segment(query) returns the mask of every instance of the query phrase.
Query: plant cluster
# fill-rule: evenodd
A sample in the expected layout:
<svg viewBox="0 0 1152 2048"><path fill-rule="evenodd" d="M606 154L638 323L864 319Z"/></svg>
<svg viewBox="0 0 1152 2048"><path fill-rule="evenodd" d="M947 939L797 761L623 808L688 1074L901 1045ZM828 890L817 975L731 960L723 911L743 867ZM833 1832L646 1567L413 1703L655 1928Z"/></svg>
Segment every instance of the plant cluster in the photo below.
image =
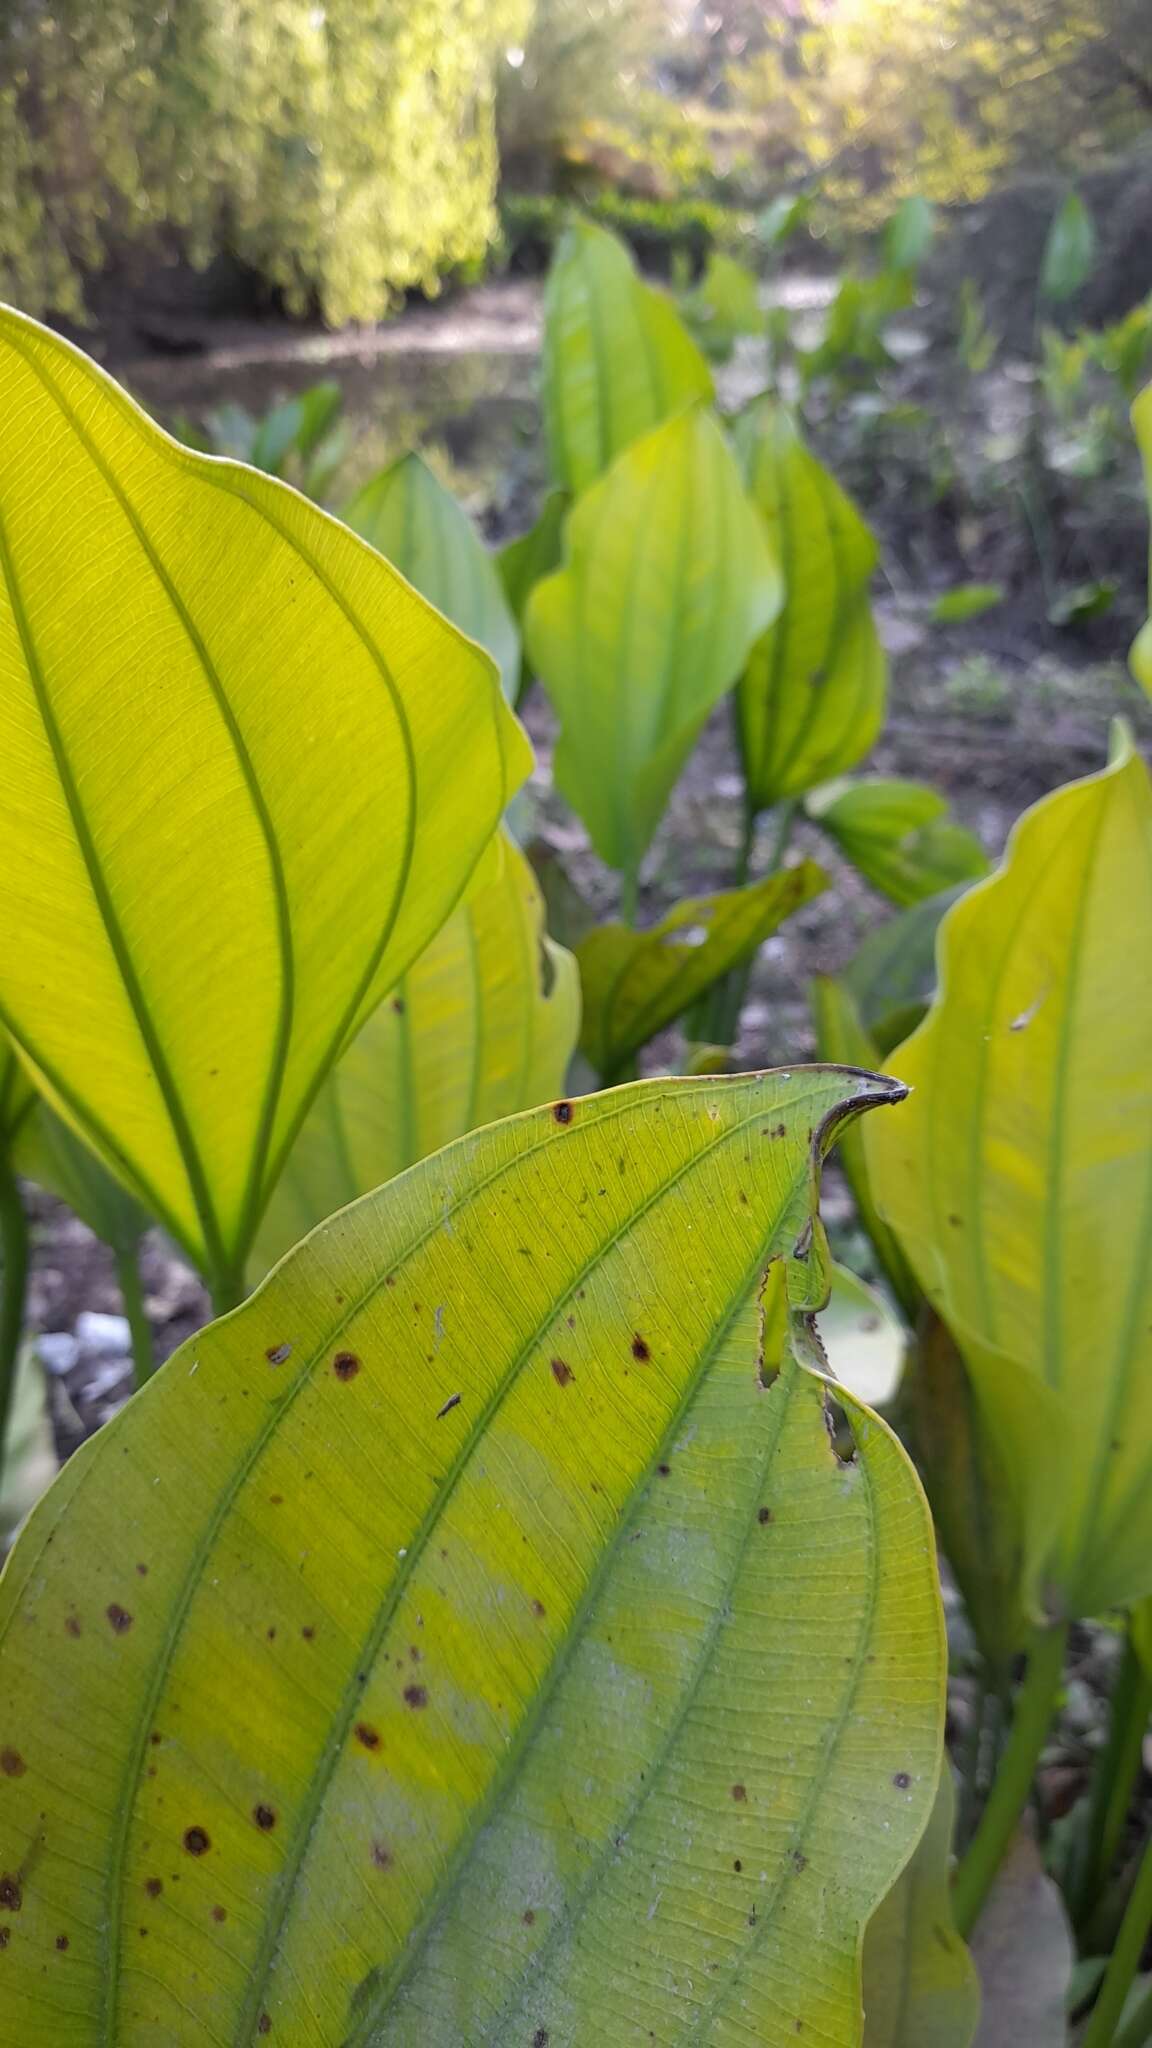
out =
<svg viewBox="0 0 1152 2048"><path fill-rule="evenodd" d="M852 2048L970 2048L979 2010L968 1935L1009 1859L1039 1855L1075 1927L1082 1969L1042 1988L1098 2048L1152 2041L1152 1994L1139 1972L1152 1918L1152 1858L1124 1830L1151 1705L1152 782L1122 728L1104 765L1024 815L996 872L930 785L859 772L884 722L887 668L870 601L877 544L776 385L724 419L705 351L603 227L578 222L559 245L547 286L544 406L552 489L535 527L494 557L418 454L402 457L331 518L278 476L178 446L81 355L19 313L0 314L0 772L4 1366L15 1363L24 1243L17 1172L63 1192L115 1245L129 1285L140 1230L158 1222L202 1272L220 1313L155 1375L141 1331L137 1397L66 1466L20 1533L0 1583L0 2042L442 2044L828 2040ZM844 975L812 990L821 1064L728 1073L746 969L763 941L829 885L820 863L786 855L800 815L893 907ZM733 885L638 928L641 869L673 788L711 713L732 704L746 824ZM538 682L558 719L554 780L618 882L620 916L558 946L508 808L531 762L512 706ZM1073 1627L1105 1616L1124 1636L1109 1733L1086 1797L1031 1849L1024 1829ZM314 393L264 420L223 423L248 460L327 492L334 405ZM936 1544L960 1588L977 1686L962 1754L944 1752L947 1658ZM820 1165L836 1141L881 1285L836 1268L817 1209ZM637 1058L679 1024L681 1073L637 1082ZM915 208L891 232L889 269L913 270L928 226ZM1152 459L1152 394L1135 411ZM1152 694L1147 632L1132 663Z"/></svg>

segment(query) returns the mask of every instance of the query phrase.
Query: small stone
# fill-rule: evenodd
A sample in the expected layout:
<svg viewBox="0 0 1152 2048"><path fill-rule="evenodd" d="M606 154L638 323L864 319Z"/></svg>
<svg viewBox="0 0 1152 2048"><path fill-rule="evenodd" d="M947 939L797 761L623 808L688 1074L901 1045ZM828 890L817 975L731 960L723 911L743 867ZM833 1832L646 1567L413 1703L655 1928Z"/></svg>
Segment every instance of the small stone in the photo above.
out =
<svg viewBox="0 0 1152 2048"><path fill-rule="evenodd" d="M54 1332L40 1335L36 1343L37 1354L45 1372L56 1377L63 1377L71 1371L79 1358L80 1348L77 1338L68 1332Z"/></svg>
<svg viewBox="0 0 1152 2048"><path fill-rule="evenodd" d="M76 1322L76 1335L80 1351L87 1361L95 1362L103 1359L128 1357L131 1350L131 1332L127 1319L119 1315L94 1311L81 1311Z"/></svg>
<svg viewBox="0 0 1152 2048"><path fill-rule="evenodd" d="M127 1359L119 1358L102 1365L84 1385L82 1391L85 1398L97 1402L122 1393L126 1396L130 1390L131 1380L131 1366Z"/></svg>

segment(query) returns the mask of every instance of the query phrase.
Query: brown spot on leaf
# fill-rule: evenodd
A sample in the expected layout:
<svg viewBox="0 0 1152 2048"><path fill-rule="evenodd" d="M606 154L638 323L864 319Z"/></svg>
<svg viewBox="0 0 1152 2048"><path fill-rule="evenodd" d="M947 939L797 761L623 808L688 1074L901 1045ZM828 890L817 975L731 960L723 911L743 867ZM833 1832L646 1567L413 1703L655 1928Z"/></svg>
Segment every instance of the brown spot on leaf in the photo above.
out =
<svg viewBox="0 0 1152 2048"><path fill-rule="evenodd" d="M198 1857L206 1853L210 1847L210 1839L206 1831L201 1826L191 1826L185 1832L183 1839L184 1848L189 1854Z"/></svg>
<svg viewBox="0 0 1152 2048"><path fill-rule="evenodd" d="M428 1695L427 1690L423 1685L413 1683L404 1688L403 1697L406 1703L413 1709L422 1709L428 1705Z"/></svg>
<svg viewBox="0 0 1152 2048"><path fill-rule="evenodd" d="M773 1514L771 1509L766 1506L762 1506L758 1511L758 1522L761 1526L765 1526L771 1523L773 1519Z"/></svg>
<svg viewBox="0 0 1152 2048"><path fill-rule="evenodd" d="M658 1476L665 1477L670 1476L670 1465L666 1463L661 1463L657 1468Z"/></svg>
<svg viewBox="0 0 1152 2048"><path fill-rule="evenodd" d="M63 1953L69 1949L69 1937L63 1933L56 1937L55 1944L56 1950Z"/></svg>
<svg viewBox="0 0 1152 2048"><path fill-rule="evenodd" d="M953 1213L949 1213L947 1217L947 1221L950 1227L956 1228L960 1228L962 1224L962 1218L957 1214Z"/></svg>
<svg viewBox="0 0 1152 2048"><path fill-rule="evenodd" d="M552 1113L554 1121L559 1124L565 1126L570 1124L574 1114L572 1102L565 1100L561 1100L554 1105Z"/></svg>
<svg viewBox="0 0 1152 2048"><path fill-rule="evenodd" d="M354 1731L356 1739L362 1747L371 1752L378 1750L381 1745L381 1739L378 1729L364 1722L358 1722Z"/></svg>
<svg viewBox="0 0 1152 2048"><path fill-rule="evenodd" d="M335 1375L341 1382L346 1383L354 1378L361 1370L361 1361L357 1355L346 1351L341 1351L334 1356L332 1368Z"/></svg>
<svg viewBox="0 0 1152 2048"><path fill-rule="evenodd" d="M533 2036L533 2048L548 2048L549 2040L549 2035L547 2029L540 2027L535 2032Z"/></svg>
<svg viewBox="0 0 1152 2048"><path fill-rule="evenodd" d="M142 1577L147 1577L149 1568L146 1562L138 1562L135 1568L138 1575Z"/></svg>
<svg viewBox="0 0 1152 2048"><path fill-rule="evenodd" d="M112 1602L106 1609L107 1618L115 1634L123 1634L132 1626L133 1616L118 1603Z"/></svg>
<svg viewBox="0 0 1152 2048"><path fill-rule="evenodd" d="M553 1357L551 1361L551 1370L553 1378L560 1387L565 1387L573 1380L573 1373L571 1368L561 1357Z"/></svg>
<svg viewBox="0 0 1152 2048"><path fill-rule="evenodd" d="M11 1931L7 1926L0 1926L0 1951L6 1949L9 1943Z"/></svg>
<svg viewBox="0 0 1152 2048"><path fill-rule="evenodd" d="M149 1897L156 1898L161 1895L163 1888L162 1880L158 1876L154 1876L145 1881L144 1888Z"/></svg>
<svg viewBox="0 0 1152 2048"><path fill-rule="evenodd" d="M262 2012L257 2023L257 2034L265 2036L271 2032L272 2026L271 2016L266 2012Z"/></svg>
<svg viewBox="0 0 1152 2048"><path fill-rule="evenodd" d="M23 1776L26 1770L26 1765L20 1753L13 1748L7 1747L0 1751L0 1770L6 1777L15 1778Z"/></svg>
<svg viewBox="0 0 1152 2048"><path fill-rule="evenodd" d="M301 1631L302 1638L306 1641L312 1642L315 1636L315 1628L311 1625L303 1625Z"/></svg>
<svg viewBox="0 0 1152 2048"><path fill-rule="evenodd" d="M221 1905L217 1904L212 1907L212 1918L214 1922L221 1924L226 1920L227 1916L226 1909Z"/></svg>
<svg viewBox="0 0 1152 2048"><path fill-rule="evenodd" d="M733 1866L734 1871L738 1874L742 1872L743 1867L741 1859L734 1859Z"/></svg>
<svg viewBox="0 0 1152 2048"><path fill-rule="evenodd" d="M543 1603L537 1598L533 1598L531 1602L531 1610L534 1616L540 1620L544 1619L546 1615L546 1609Z"/></svg>
<svg viewBox="0 0 1152 2048"><path fill-rule="evenodd" d="M282 1342L267 1349L265 1355L269 1365L278 1366L287 1361L292 1352L292 1346L290 1342Z"/></svg>
<svg viewBox="0 0 1152 2048"><path fill-rule="evenodd" d="M382 1870L391 1868L394 1860L392 1853L384 1843L378 1840L373 1842L372 1849L372 1860L375 1867Z"/></svg>
<svg viewBox="0 0 1152 2048"><path fill-rule="evenodd" d="M263 1831L271 1831L276 1826L276 1813L268 1804L260 1803L253 1810L253 1819L257 1827Z"/></svg>
<svg viewBox="0 0 1152 2048"><path fill-rule="evenodd" d="M801 1873L806 1869L808 1862L806 1855L797 1848L792 1851L791 1859L793 1866L797 1873Z"/></svg>
<svg viewBox="0 0 1152 2048"><path fill-rule="evenodd" d="M22 1888L17 1876L6 1873L0 1876L0 1908L16 1913L22 1909Z"/></svg>
<svg viewBox="0 0 1152 2048"><path fill-rule="evenodd" d="M391 1006L394 1013L400 1015L405 1014L406 1005L402 997L393 997Z"/></svg>
<svg viewBox="0 0 1152 2048"><path fill-rule="evenodd" d="M733 1800L739 1803L746 1803L747 1799L747 1793L746 1788L743 1783L734 1783L731 1788L731 1796Z"/></svg>
<svg viewBox="0 0 1152 2048"><path fill-rule="evenodd" d="M912 1781L909 1773L903 1770L897 1772L894 1776L892 1781L895 1787L902 1790L909 1788Z"/></svg>
<svg viewBox="0 0 1152 2048"><path fill-rule="evenodd" d="M77 1639L82 1633L82 1626L78 1617L74 1613L66 1617L64 1625L66 1634Z"/></svg>
<svg viewBox="0 0 1152 2048"><path fill-rule="evenodd" d="M647 1362L651 1356L649 1344L639 1333L632 1338L631 1349L633 1357L639 1362Z"/></svg>
<svg viewBox="0 0 1152 2048"><path fill-rule="evenodd" d="M523 1924L530 1927L535 1923L536 1916L534 1910L530 1908L525 1910L522 1916Z"/></svg>

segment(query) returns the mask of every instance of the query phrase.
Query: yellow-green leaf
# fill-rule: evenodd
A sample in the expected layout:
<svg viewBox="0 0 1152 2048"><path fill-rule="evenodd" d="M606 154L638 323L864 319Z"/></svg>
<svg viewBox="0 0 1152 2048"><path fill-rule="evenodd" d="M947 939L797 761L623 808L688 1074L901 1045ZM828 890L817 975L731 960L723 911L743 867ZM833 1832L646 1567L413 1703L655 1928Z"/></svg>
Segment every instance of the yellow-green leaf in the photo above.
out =
<svg viewBox="0 0 1152 2048"><path fill-rule="evenodd" d="M950 1763L944 1759L935 1806L925 1833L901 1878L868 1925L864 1953L865 2048L970 2048L980 2017L980 1990L974 1964L952 1920L949 1871L955 1801Z"/></svg>
<svg viewBox="0 0 1152 2048"><path fill-rule="evenodd" d="M825 1287L823 1234L813 1225L814 1165L841 1118L894 1097L876 1077L805 1069L738 1079L647 1084L547 1108L468 1136L319 1228L237 1312L194 1337L64 1472L19 1541L0 1588L4 1688L0 1743L19 1760L0 1797L0 1866L8 1892L0 2043L282 2042L298 2048L616 2047L805 2037L859 2048L862 1930L927 1824L939 1767L945 1657L930 1523L909 1461L884 1425L845 1395L856 1455L843 1464L828 1439L824 1385L789 1348Z"/></svg>
<svg viewBox="0 0 1152 2048"><path fill-rule="evenodd" d="M668 795L709 712L737 678L752 643L780 606L780 576L727 444L710 413L696 407L651 432L621 455L609 472L578 501L566 524L564 568L535 586L524 625L529 656L562 721L555 761L556 783L586 823L597 851L609 864L633 875L662 815Z"/></svg>
<svg viewBox="0 0 1152 2048"><path fill-rule="evenodd" d="M757 400L736 422L734 436L752 496L764 519L783 570L786 594L781 614L753 650L740 683L737 700L739 738L750 799L757 809L798 796L854 766L870 749L882 725L886 690L886 662L872 616L867 590L877 556L876 543L846 494L805 446L792 415L774 399Z"/></svg>
<svg viewBox="0 0 1152 2048"><path fill-rule="evenodd" d="M526 860L505 831L494 840L464 901L367 1024L324 1084L298 1139L257 1236L256 1263L264 1269L323 1218L466 1132L561 1094L579 1026L579 981L574 957L547 937L538 885Z"/></svg>
<svg viewBox="0 0 1152 2048"><path fill-rule="evenodd" d="M581 1050L605 1081L615 1077L641 1047L690 1008L714 983L750 957L783 920L823 891L827 878L816 864L807 861L745 888L683 900L656 925L641 932L614 921L597 926L576 948L584 1000Z"/></svg>
<svg viewBox="0 0 1152 2048"><path fill-rule="evenodd" d="M976 836L952 821L946 799L929 786L900 778L840 778L809 793L804 806L809 816L828 833L866 880L898 906L906 907L960 882L980 878L988 872L988 861Z"/></svg>
<svg viewBox="0 0 1152 2048"><path fill-rule="evenodd" d="M1147 770L1123 739L1106 771L1066 787L1028 811L1014 832L1001 870L954 905L941 926L941 984L928 1018L891 1062L915 1092L878 1141L864 1146L876 1199L964 1354L984 1420L1020 1493L1031 1598L1056 1614L1082 1615L1129 1602L1152 1590L1152 1066L1152 795Z"/></svg>
<svg viewBox="0 0 1152 2048"><path fill-rule="evenodd" d="M1143 458L1150 510L1152 514L1152 386L1149 386L1136 401L1132 413L1133 422ZM1133 648L1131 659L1134 674L1148 693L1152 696L1152 618L1142 630ZM1150 565L1150 585L1152 585L1152 565Z"/></svg>
<svg viewBox="0 0 1152 2048"><path fill-rule="evenodd" d="M358 538L274 479L179 448L79 352L17 313L0 312L0 666L6 679L0 714L0 1017L60 1108L225 1294L234 1288L269 1186L325 1069L450 912L527 763L526 743L501 700L493 667Z"/></svg>
<svg viewBox="0 0 1152 2048"><path fill-rule="evenodd" d="M417 452L401 457L363 487L341 512L345 522L391 562L430 603L491 654L499 669L505 697L514 699L519 677L520 653L519 636L496 564L464 510Z"/></svg>
<svg viewBox="0 0 1152 2048"><path fill-rule="evenodd" d="M520 630L530 595L537 583L561 565L563 528L570 502L567 493L555 489L547 495L536 522L527 532L506 543L496 556L496 564L506 600ZM530 679L530 671L522 653L518 681L518 702Z"/></svg>
<svg viewBox="0 0 1152 2048"><path fill-rule="evenodd" d="M685 405L714 396L710 370L667 296L640 280L627 248L609 231L578 219L559 241L546 287L543 362L543 398L553 477L561 488L578 494L591 485L626 447Z"/></svg>
<svg viewBox="0 0 1152 2048"><path fill-rule="evenodd" d="M840 1146L840 1162L852 1192L861 1221L889 1285L910 1323L915 1324L921 1300L920 1288L898 1240L878 1211L859 1128L852 1128L844 1133ZM872 1068L879 1064L876 1045L864 1025L852 993L844 983L819 974L812 979L811 992L817 1047L821 1058L835 1064Z"/></svg>

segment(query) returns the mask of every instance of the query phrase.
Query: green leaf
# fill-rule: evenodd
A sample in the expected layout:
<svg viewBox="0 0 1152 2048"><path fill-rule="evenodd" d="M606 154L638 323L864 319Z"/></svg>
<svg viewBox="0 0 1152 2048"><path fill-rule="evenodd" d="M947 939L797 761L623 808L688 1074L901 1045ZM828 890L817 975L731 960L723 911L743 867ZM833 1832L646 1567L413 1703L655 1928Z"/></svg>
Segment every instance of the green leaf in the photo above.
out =
<svg viewBox="0 0 1152 2048"><path fill-rule="evenodd" d="M804 794L818 783L853 767L870 750L883 721L887 667L871 614L867 588L876 560L876 544L848 498L805 446L792 416L773 399L761 399L737 420L734 437L752 496L767 524L770 539L783 567L786 595L778 617L754 648L740 683L737 701L739 739L750 799L757 809Z"/></svg>
<svg viewBox="0 0 1152 2048"><path fill-rule="evenodd" d="M885 1276L909 1323L915 1325L921 1304L921 1292L897 1238L881 1216L876 1203L859 1129L849 1128L841 1138L839 1150L840 1163L851 1190L863 1226ZM821 1059L833 1064L872 1068L881 1064L877 1049L864 1026L849 989L844 983L820 975L812 977L811 992L817 1047Z"/></svg>
<svg viewBox="0 0 1152 2048"><path fill-rule="evenodd" d="M1152 1021L1152 792L1147 771L1123 735L1108 768L1038 803L1018 824L998 874L955 903L940 929L941 988L925 1022L891 1062L914 1091L880 1142L864 1146L877 1202L964 1354L984 1422L1016 1487L1027 1544L1027 1591L1053 1615L1081 1616L1129 1603L1152 1590L1152 1203L1149 1199L1152 1111L1148 1080Z"/></svg>
<svg viewBox="0 0 1152 2048"><path fill-rule="evenodd" d="M0 1149L5 1155L10 1152L21 1130L32 1113L36 1102L35 1091L26 1071L5 1034L0 1030Z"/></svg>
<svg viewBox="0 0 1152 2048"><path fill-rule="evenodd" d="M1057 593L1049 604L1047 616L1051 624L1062 627L1076 625L1090 621L1105 614L1112 609L1120 587L1115 578L1103 578L1073 586Z"/></svg>
<svg viewBox="0 0 1152 2048"><path fill-rule="evenodd" d="M1135 403L1132 410L1132 418L1144 465L1146 491L1152 516L1152 385L1150 385ZM1131 661L1133 672L1147 693L1152 697L1152 618L1150 618L1138 637L1132 650ZM1150 557L1150 586L1152 586L1152 557Z"/></svg>
<svg viewBox="0 0 1152 2048"><path fill-rule="evenodd" d="M785 193L777 196L757 217L755 228L757 239L767 248L772 249L781 246L806 221L811 210L811 197L808 193L790 194Z"/></svg>
<svg viewBox="0 0 1152 2048"><path fill-rule="evenodd" d="M576 948L584 1000L580 1048L605 1082L617 1076L643 1046L686 1011L732 969L751 959L762 943L791 914L823 892L828 879L816 864L806 861L748 887L682 901L655 926L640 932L614 921L597 926Z"/></svg>
<svg viewBox="0 0 1152 2048"><path fill-rule="evenodd" d="M635 874L683 765L711 709L735 681L754 641L777 612L781 594L779 572L724 438L710 413L695 407L653 431L619 458L610 471L578 501L566 524L564 569L535 586L524 625L529 657L562 721L554 762L557 786L581 816L601 857L615 868Z"/></svg>
<svg viewBox="0 0 1152 2048"><path fill-rule="evenodd" d="M958 884L916 903L868 932L841 978L853 1000L867 1033L874 1040L881 1058L885 1058L919 1023L936 987L936 949L938 928L946 911L961 897L967 884Z"/></svg>
<svg viewBox="0 0 1152 2048"><path fill-rule="evenodd" d="M1070 190L1053 220L1043 254L1039 285L1040 297L1051 303L1060 303L1074 296L1087 282L1095 268L1098 246L1095 224L1091 213L1077 191Z"/></svg>
<svg viewBox="0 0 1152 2048"><path fill-rule="evenodd" d="M1003 584L974 582L956 586L936 600L931 609L930 618L935 624L950 624L963 623L981 616L1003 603L1006 594Z"/></svg>
<svg viewBox="0 0 1152 2048"><path fill-rule="evenodd" d="M944 1759L934 1810L927 1829L898 1883L871 1920L866 1933L863 1964L865 2023L863 2048L970 2048L980 2017L980 1990L973 1962L952 1921L949 1868L955 1802L950 1764Z"/></svg>
<svg viewBox="0 0 1152 2048"><path fill-rule="evenodd" d="M809 816L827 832L867 881L899 906L905 907L961 881L979 879L988 872L988 861L976 837L950 820L946 799L926 785L897 778L868 777L855 780L840 779L810 793L804 806Z"/></svg>
<svg viewBox="0 0 1152 2048"><path fill-rule="evenodd" d="M640 281L624 243L602 228L578 219L557 245L545 293L543 361L543 401L554 482L565 490L578 494L595 482L623 450L688 403L713 398L712 374L667 296Z"/></svg>
<svg viewBox="0 0 1152 2048"><path fill-rule="evenodd" d="M235 1291L259 1213L313 1092L337 1053L450 912L528 762L525 740L501 701L493 668L357 538L273 479L180 449L84 356L17 313L0 312L0 396L6 428L0 458L0 654L6 677L0 757L0 1016L53 1102L226 1297Z"/></svg>
<svg viewBox="0 0 1152 2048"><path fill-rule="evenodd" d="M289 2042L296 2048L461 2048L461 2044L643 2045L657 2016L664 2038L859 2041L861 1932L926 1826L939 1772L945 1657L931 1530L912 1467L889 1430L844 1394L856 1455L841 1463L826 1429L824 1383L795 1354L826 1284L823 1236L813 1219L816 1163L841 1120L895 1095L875 1076L802 1069L736 1079L646 1084L545 1109L472 1134L319 1228L237 1312L196 1335L68 1466L21 1537L0 1588L6 1695L0 1849L12 1933L3 1958L6 2040L139 2047L165 2039Z"/></svg>
<svg viewBox="0 0 1152 2048"><path fill-rule="evenodd" d="M537 520L528 532L507 543L497 552L496 565L507 602L518 627L521 631L529 598L536 584L560 567L563 553L562 536L570 500L564 491L552 491L546 497ZM530 672L522 649L516 703L521 701L530 679Z"/></svg>
<svg viewBox="0 0 1152 2048"><path fill-rule="evenodd" d="M530 866L505 831L493 843L464 901L370 1020L325 1083L297 1140L257 1237L256 1262L263 1270L322 1219L465 1132L560 1095L579 1027L580 999L576 961L544 932L542 901Z"/></svg>
<svg viewBox="0 0 1152 2048"><path fill-rule="evenodd" d="M499 669L505 697L514 699L519 681L520 647L516 622L509 607L497 565L463 509L416 452L403 456L362 488L343 510L343 520L391 562L430 603L491 654Z"/></svg>
<svg viewBox="0 0 1152 2048"><path fill-rule="evenodd" d="M63 1200L97 1237L121 1254L133 1253L150 1224L150 1218L123 1186L112 1176L86 1143L44 1102L39 1102L22 1129L14 1149L13 1162L19 1173Z"/></svg>
<svg viewBox="0 0 1152 2048"><path fill-rule="evenodd" d="M915 271L923 264L936 233L937 211L933 204L920 195L915 194L906 198L887 223L884 238L885 261L889 268L898 271Z"/></svg>
<svg viewBox="0 0 1152 2048"><path fill-rule="evenodd" d="M694 333L714 360L724 361L729 358L739 337L764 332L766 314L760 304L759 279L754 271L724 250L714 249L710 254L703 274L695 287L682 301L683 311Z"/></svg>
<svg viewBox="0 0 1152 2048"><path fill-rule="evenodd" d="M874 1408L890 1404L899 1387L907 1342L906 1329L883 1295L846 1266L836 1263L831 1270L829 1300L818 1316L818 1330L831 1374L858 1398Z"/></svg>

